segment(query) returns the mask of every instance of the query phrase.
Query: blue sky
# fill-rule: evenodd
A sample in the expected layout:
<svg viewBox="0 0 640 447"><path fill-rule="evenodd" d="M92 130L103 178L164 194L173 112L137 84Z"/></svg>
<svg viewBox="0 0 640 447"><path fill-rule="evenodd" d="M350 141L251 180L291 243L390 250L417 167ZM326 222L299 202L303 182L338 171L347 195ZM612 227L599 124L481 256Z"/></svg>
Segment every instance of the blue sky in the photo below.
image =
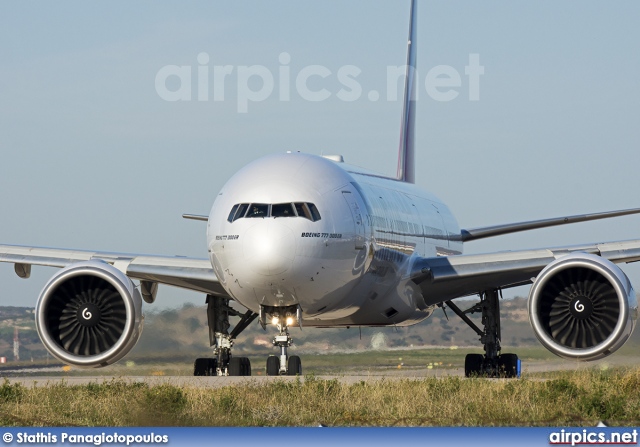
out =
<svg viewBox="0 0 640 447"><path fill-rule="evenodd" d="M367 91L386 89L386 67L405 64L409 1L372 0L276 1L126 2L4 2L0 4L0 203L3 208L0 243L206 257L205 224L181 219L182 212L207 214L219 189L236 170L260 155L289 150L344 154L346 161L392 175L395 171L401 109L401 101L369 101ZM638 55L640 2L597 2L421 1L419 7L419 73L422 93L417 107L418 184L443 199L455 213L462 227L468 227L640 206L638 171L640 132L640 59ZM232 74L223 101L163 101L155 89L155 75L166 65L198 67L197 54L204 52L210 56L208 67L261 65L278 75L280 53L289 53L292 77L308 65L325 65L333 74L324 80L315 77L308 85L336 92L340 87L334 76L341 67L352 64L362 70L358 80L365 93L356 101L344 102L334 95L322 102L305 101L292 92L291 101L279 102L277 92L264 101L249 104L249 113L237 113L237 87ZM467 244L467 253L640 238L640 217L623 218L508 236ZM0 300L4 304L33 306L52 269L35 268L31 281L19 280L10 265L0 266ZM427 71L439 65L449 65L463 75L458 98L448 102L430 100L423 84ZM480 101L469 101L464 68L471 54L478 54L485 71L480 80ZM159 306L204 303L204 296L161 287ZM640 288L640 267L624 268Z"/></svg>

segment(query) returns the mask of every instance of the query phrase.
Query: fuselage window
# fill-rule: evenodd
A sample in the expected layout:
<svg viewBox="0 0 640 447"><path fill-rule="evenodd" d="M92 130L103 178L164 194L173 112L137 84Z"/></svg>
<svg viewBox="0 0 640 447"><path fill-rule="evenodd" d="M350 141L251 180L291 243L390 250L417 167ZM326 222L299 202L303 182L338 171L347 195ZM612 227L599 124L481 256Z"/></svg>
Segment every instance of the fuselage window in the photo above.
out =
<svg viewBox="0 0 640 447"><path fill-rule="evenodd" d="M235 204L229 214L228 218L228 222L233 222L235 214L239 206L239 204Z"/></svg>
<svg viewBox="0 0 640 447"><path fill-rule="evenodd" d="M244 217L245 214L249 206L249 204L239 204L236 212L233 218L233 221L237 220L243 217Z"/></svg>
<svg viewBox="0 0 640 447"><path fill-rule="evenodd" d="M250 205L249 210L246 216L248 218L266 218L269 214L269 204L260 204L254 203Z"/></svg>
<svg viewBox="0 0 640 447"><path fill-rule="evenodd" d="M282 217L295 217L296 215L294 211L291 203L286 203L282 204L275 204L271 206L271 216L275 218Z"/></svg>

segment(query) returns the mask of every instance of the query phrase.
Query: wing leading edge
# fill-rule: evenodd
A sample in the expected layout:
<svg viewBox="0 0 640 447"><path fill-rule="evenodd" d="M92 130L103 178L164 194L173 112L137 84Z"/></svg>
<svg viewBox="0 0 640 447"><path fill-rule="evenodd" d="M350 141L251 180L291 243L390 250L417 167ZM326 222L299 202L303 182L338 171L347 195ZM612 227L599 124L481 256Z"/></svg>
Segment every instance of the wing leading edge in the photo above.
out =
<svg viewBox="0 0 640 447"><path fill-rule="evenodd" d="M121 253L90 251L7 245L0 245L0 262L14 263L16 272L20 277L27 278L30 272L30 265L36 265L62 268L77 262L92 260L100 260L111 264L133 279L155 282L220 296L229 296L220 284L214 272L208 259L181 257L156 256Z"/></svg>
<svg viewBox="0 0 640 447"><path fill-rule="evenodd" d="M627 241L560 247L544 249L500 252L487 254L461 255L430 258L420 258L415 261L412 269L411 278L421 289L425 300L428 304L436 304L452 299L475 294L489 289L513 287L528 284L550 263L556 259L570 253L583 252L600 256L614 263L627 263L640 261L640 240Z"/></svg>
<svg viewBox="0 0 640 447"><path fill-rule="evenodd" d="M640 213L640 208L623 210L570 216L522 222L508 224L474 228L461 230L460 239L463 242L498 236L512 233L537 229L568 224L597 220Z"/></svg>

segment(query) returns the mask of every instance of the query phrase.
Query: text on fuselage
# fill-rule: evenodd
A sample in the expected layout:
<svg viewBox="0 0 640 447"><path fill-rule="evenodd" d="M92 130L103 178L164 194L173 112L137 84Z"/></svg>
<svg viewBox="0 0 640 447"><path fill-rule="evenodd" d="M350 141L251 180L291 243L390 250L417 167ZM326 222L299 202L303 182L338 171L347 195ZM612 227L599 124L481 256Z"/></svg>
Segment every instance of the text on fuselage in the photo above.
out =
<svg viewBox="0 0 640 447"><path fill-rule="evenodd" d="M215 237L215 240L219 241L220 240L235 240L239 239L239 235L221 235Z"/></svg>
<svg viewBox="0 0 640 447"><path fill-rule="evenodd" d="M317 233L306 232L302 233L301 237L306 238L327 238L332 239L330 238L337 239L342 238L342 234L338 233Z"/></svg>

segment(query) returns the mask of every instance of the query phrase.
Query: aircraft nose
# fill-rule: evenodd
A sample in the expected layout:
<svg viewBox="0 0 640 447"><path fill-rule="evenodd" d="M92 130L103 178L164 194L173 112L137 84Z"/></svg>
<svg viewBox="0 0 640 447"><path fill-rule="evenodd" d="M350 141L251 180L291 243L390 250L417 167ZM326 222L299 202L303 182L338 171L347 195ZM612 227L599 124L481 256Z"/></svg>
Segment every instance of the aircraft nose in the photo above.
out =
<svg viewBox="0 0 640 447"><path fill-rule="evenodd" d="M243 249L244 258L248 264L247 267L257 274L268 276L281 274L291 269L295 254L295 240L292 230L275 219L265 219L248 229L244 238Z"/></svg>

